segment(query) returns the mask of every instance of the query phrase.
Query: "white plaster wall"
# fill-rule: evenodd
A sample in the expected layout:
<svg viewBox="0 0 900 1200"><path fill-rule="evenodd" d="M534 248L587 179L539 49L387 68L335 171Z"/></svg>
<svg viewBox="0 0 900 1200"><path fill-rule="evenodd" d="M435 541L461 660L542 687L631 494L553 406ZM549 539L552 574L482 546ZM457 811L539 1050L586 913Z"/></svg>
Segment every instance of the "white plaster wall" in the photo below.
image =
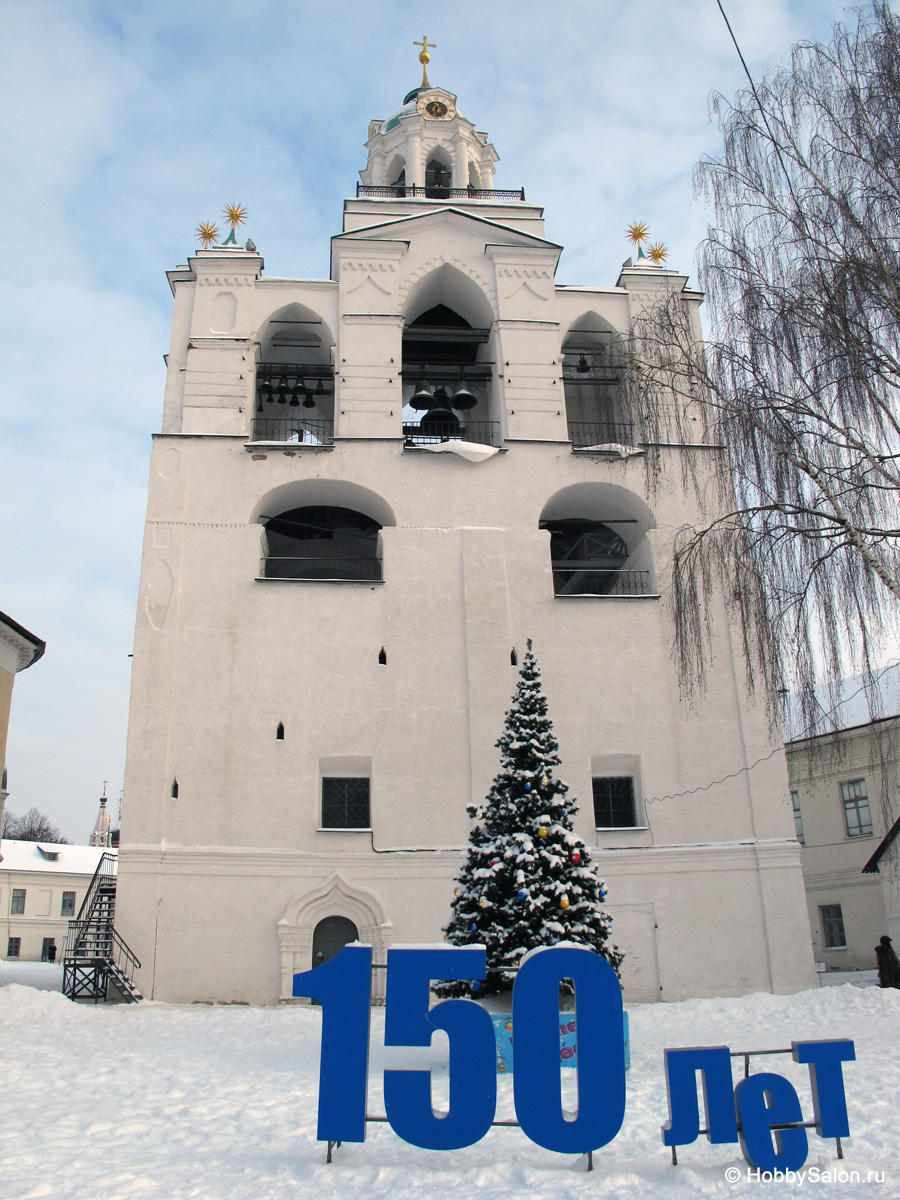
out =
<svg viewBox="0 0 900 1200"><path fill-rule="evenodd" d="M509 654L534 639L568 782L582 805L576 829L596 850L626 954L625 994L635 1000L792 989L813 983L809 937L783 758L769 758L771 739L762 703L746 695L737 647L720 603L713 632L714 666L706 693L693 709L683 705L674 674L671 619L661 598L555 598L541 512L562 487L597 484L624 489L646 506L645 460L574 455L567 444L559 362L562 337L576 316L595 310L617 328L627 324L630 296L625 290L559 291L551 278L559 248L459 213L444 211L352 233L334 243L335 282L250 280L236 305L233 346L196 342L207 313L186 311L189 288L201 307L214 289L177 283L176 328L193 330L184 363L209 374L207 411L242 419L244 432L199 423L199 393L182 384L184 420L171 374L182 352L171 351L166 434L155 439L135 643L117 924L144 964L138 986L163 1000L236 999L275 1003L283 986L278 922L338 867L350 885L375 893L396 941L435 941L448 914L453 878L469 829L466 804L483 798L498 767L496 742L518 676ZM463 302L476 287L497 360L494 406L510 437L506 451L478 464L402 448L399 376L384 375L399 364L402 321L432 273L443 270ZM296 299L335 329L337 443L328 452L244 445L250 415L238 401L244 360L269 314ZM254 521L302 483L305 503L337 503L349 484L378 496L385 582L340 584L260 579L261 527ZM350 755L372 760L372 833L319 832L319 759ZM591 758L605 753L639 759L647 828L598 833L591 808ZM709 451L666 450L649 535L662 594L671 538L697 512L681 487L682 455ZM456 847L439 853L375 854L380 849Z"/></svg>

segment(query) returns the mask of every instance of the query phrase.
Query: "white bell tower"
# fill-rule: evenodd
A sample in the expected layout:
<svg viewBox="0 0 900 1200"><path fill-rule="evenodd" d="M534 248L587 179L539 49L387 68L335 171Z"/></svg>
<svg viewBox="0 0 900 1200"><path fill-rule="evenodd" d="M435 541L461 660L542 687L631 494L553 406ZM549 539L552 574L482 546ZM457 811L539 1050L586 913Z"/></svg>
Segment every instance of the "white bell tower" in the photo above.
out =
<svg viewBox="0 0 900 1200"><path fill-rule="evenodd" d="M422 84L408 92L400 109L386 120L372 120L369 126L367 166L360 174L362 182L369 187L395 188L400 197L422 195L439 199L464 189L475 192L493 189L494 164L498 157L486 134L478 131L458 110L455 95L445 89L431 86L427 77L428 47L433 46L424 35L419 59L423 66ZM424 189L420 194L411 189Z"/></svg>

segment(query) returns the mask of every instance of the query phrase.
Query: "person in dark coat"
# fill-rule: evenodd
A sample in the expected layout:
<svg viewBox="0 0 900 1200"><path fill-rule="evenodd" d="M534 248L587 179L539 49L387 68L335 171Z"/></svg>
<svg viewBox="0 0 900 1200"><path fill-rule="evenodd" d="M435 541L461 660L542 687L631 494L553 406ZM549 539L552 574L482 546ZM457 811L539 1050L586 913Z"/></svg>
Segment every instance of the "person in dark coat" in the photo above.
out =
<svg viewBox="0 0 900 1200"><path fill-rule="evenodd" d="M890 987L900 989L900 960L892 947L892 939L885 935L880 938L880 944L875 948L876 960L879 978L879 985L882 989Z"/></svg>
<svg viewBox="0 0 900 1200"><path fill-rule="evenodd" d="M51 941L47 950L47 961L54 964L56 960L57 949L55 941Z"/></svg>

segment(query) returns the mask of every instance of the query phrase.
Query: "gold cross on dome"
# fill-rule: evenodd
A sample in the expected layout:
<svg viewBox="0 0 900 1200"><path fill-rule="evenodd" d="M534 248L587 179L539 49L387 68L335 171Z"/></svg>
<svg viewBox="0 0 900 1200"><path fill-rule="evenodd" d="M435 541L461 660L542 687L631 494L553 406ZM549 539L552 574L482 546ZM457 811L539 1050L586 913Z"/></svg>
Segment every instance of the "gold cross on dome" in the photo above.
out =
<svg viewBox="0 0 900 1200"><path fill-rule="evenodd" d="M418 57L423 66L423 80L422 87L430 87L427 75L427 65L431 57L428 52L429 46L436 49L436 43L428 43L427 35L423 35L423 38L421 42L414 41L414 45L423 47Z"/></svg>

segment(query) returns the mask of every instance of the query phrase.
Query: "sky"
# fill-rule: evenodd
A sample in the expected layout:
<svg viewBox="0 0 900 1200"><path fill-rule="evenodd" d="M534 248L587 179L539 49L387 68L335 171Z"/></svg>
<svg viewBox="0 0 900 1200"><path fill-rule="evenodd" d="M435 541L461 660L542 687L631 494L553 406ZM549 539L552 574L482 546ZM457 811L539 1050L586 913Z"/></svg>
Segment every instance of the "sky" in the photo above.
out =
<svg viewBox="0 0 900 1200"><path fill-rule="evenodd" d="M270 275L319 279L328 275L329 237L340 230L342 200L355 192L369 119L388 117L421 79L414 40L434 42L429 81L458 95L459 109L489 136L500 156L495 186L525 189L527 199L545 206L547 237L563 245L559 283L611 285L630 250L623 231L636 218L671 249L669 264L696 279L695 252L710 216L693 196L692 169L701 154L718 154L719 134L709 119L709 93L731 97L747 82L715 0L461 0L439 7L412 0L152 0L0 0L0 219L6 229L0 281L0 609L48 643L44 659L16 678L7 750L11 811L40 807L74 843L88 840L104 781L114 802L122 790L132 647L151 435L160 425L172 299L164 273L196 249L195 226L236 200L249 211L242 233L256 242ZM755 77L777 65L798 39L824 40L850 10L836 0L726 0L726 11Z"/></svg>

